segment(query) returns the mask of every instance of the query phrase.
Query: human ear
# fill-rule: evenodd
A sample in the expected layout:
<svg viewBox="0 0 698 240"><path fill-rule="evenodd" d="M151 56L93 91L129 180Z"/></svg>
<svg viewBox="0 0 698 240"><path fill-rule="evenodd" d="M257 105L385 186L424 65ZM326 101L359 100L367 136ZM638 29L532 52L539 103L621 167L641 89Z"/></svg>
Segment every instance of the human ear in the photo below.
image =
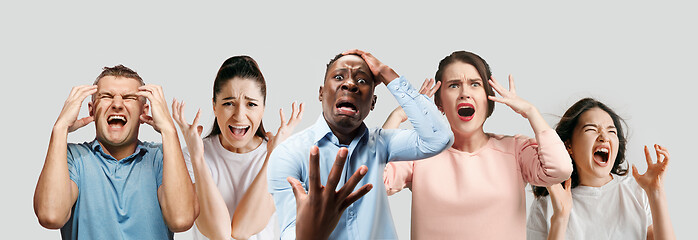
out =
<svg viewBox="0 0 698 240"><path fill-rule="evenodd" d="M377 101L377 96L375 95L373 95L371 106L371 109L369 110L373 110Z"/></svg>
<svg viewBox="0 0 698 240"><path fill-rule="evenodd" d="M139 115L139 119L144 119L144 117L147 117L149 112L149 104L147 103L146 102L143 106L143 110L140 116ZM145 122L141 120L140 122L141 124L145 123Z"/></svg>
<svg viewBox="0 0 698 240"><path fill-rule="evenodd" d="M88 106L89 116L90 116L94 117L93 108L93 102L91 101L88 102Z"/></svg>
<svg viewBox="0 0 698 240"><path fill-rule="evenodd" d="M319 89L319 96L318 98L320 102L322 102L323 94L323 86L320 86Z"/></svg>

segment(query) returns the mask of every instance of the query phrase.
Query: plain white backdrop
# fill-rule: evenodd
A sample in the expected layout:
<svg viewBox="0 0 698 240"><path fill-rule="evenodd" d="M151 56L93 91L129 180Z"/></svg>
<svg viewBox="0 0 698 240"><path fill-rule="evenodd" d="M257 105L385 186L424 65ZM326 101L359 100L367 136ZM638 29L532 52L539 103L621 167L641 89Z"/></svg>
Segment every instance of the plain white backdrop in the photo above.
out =
<svg viewBox="0 0 698 240"><path fill-rule="evenodd" d="M570 105L584 97L594 97L608 104L627 120L629 128L628 162L637 164L641 172L646 168L641 146L659 143L670 149L671 161L665 183L673 225L679 240L695 236L694 218L698 210L694 202L696 158L691 152L697 134L695 116L697 36L695 6L690 3L585 2L581 3L560 3L555 1L479 3L407 3L399 1L375 1L222 3L60 2L4 2L0 4L0 76L2 80L2 152L4 156L1 179L5 187L1 198L3 239L58 239L59 231L42 229L33 213L32 200L35 185L43 164L51 129L72 86L92 83L103 67L123 64L138 71L147 83L163 85L168 102L173 97L187 102L186 116L191 120L197 108L202 108L202 121L207 132L213 120L211 100L213 79L222 61L231 56L245 54L257 60L267 80L268 90L264 126L275 133L279 123L278 109L283 107L288 114L292 101L305 102L305 117L295 131L311 126L321 109L317 96L327 62L336 54L353 47L371 52L417 86L427 77L433 77L439 60L456 50L468 50L478 54L488 61L496 78L505 83L507 74L514 74L519 95L537 106L552 127ZM487 132L532 135L528 122L504 105L499 104L484 126ZM410 192L406 190L390 198L392 210L401 239L409 239L410 211ZM377 88L378 104L365 122L369 126L380 126L397 103L381 84ZM69 142L89 141L95 137L92 124L69 135ZM145 124L141 129L140 139L159 142L161 137ZM175 234L176 239L191 239L190 233ZM85 102L80 116L87 116L87 106ZM528 205L532 198L527 187Z"/></svg>

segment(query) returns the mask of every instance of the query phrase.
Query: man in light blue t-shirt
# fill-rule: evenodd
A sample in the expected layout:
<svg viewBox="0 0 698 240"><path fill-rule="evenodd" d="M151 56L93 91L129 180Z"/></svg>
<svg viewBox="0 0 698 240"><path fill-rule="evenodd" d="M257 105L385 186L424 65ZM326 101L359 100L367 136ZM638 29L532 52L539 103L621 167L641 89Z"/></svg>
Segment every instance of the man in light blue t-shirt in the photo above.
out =
<svg viewBox="0 0 698 240"><path fill-rule="evenodd" d="M44 165L36 187L34 198L34 209L40 224L49 229L61 229L62 239L173 239L173 232L185 231L191 227L198 214L198 209L194 189L184 162L177 134L160 86L146 85L136 72L122 65L105 68L92 85L74 86L53 128ZM67 134L95 121L96 140L77 144L67 144ZM139 126L143 123L149 124L162 135L162 144L138 141ZM92 94L92 101L88 102L89 116L78 119L79 111L84 99Z"/></svg>

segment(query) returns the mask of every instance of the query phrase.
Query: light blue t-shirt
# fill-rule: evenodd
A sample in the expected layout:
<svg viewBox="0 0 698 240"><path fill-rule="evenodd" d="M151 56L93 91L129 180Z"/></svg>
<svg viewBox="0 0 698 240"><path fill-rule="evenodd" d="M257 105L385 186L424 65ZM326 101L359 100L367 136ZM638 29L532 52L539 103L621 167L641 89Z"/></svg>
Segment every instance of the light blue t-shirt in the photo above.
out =
<svg viewBox="0 0 698 240"><path fill-rule="evenodd" d="M393 161L415 160L431 157L448 148L453 137L448 125L442 118L434 103L411 86L407 80L401 77L386 85L406 113L414 129L407 130L397 129L382 129L378 128L368 129L363 123L358 134L349 145L340 144L338 139L332 132L322 114L314 125L292 136L274 149L269 159L268 174L269 190L273 196L276 208L283 240L295 239L296 223L296 202L291 187L286 179L289 175L299 180L307 192L309 153L311 145L318 146L320 155L319 168L322 185L326 185L327 178L332 167L338 150L342 147L348 148L348 154L337 189L341 188L356 170L362 165L366 165L369 170L354 190L370 182L374 188L364 196L349 206L343 213L329 239L398 239L393 222L383 181L383 174L386 162Z"/></svg>
<svg viewBox="0 0 698 240"><path fill-rule="evenodd" d="M135 153L121 160L117 160L104 152L98 140L77 144L68 144L67 156L70 178L78 186L79 194L72 210L71 218L61 229L62 239L173 239L173 234L166 225L158 201L157 191L162 182L162 165L163 157L161 144L152 143L139 141Z"/></svg>

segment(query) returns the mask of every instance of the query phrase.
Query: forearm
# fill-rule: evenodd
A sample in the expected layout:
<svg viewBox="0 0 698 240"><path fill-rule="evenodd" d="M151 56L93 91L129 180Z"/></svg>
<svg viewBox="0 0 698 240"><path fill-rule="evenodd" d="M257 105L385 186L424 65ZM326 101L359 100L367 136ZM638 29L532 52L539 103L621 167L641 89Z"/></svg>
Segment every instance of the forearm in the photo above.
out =
<svg viewBox="0 0 698 240"><path fill-rule="evenodd" d="M171 128L165 128L161 129L163 154L163 164L162 183L159 197L164 219L173 232L185 231L189 229L196 218L197 214L195 210L196 198L194 191L194 187L189 177L180 147L179 140L173 125Z"/></svg>
<svg viewBox="0 0 698 240"><path fill-rule="evenodd" d="M404 111L417 134L416 138L406 139L404 143L408 145L416 145L418 151L425 154L425 158L439 153L446 148L447 148L453 137L448 125L444 122L435 105L425 95L421 94L409 84L405 78L401 77L394 80L388 87Z"/></svg>
<svg viewBox="0 0 698 240"><path fill-rule="evenodd" d="M404 111L401 110L401 107L397 107L394 111L393 110L386 120L382 127L384 129L397 129L402 122L406 120L407 119L403 119L403 118L400 114L404 115Z"/></svg>
<svg viewBox="0 0 698 240"><path fill-rule="evenodd" d="M550 240L564 240L567 226L569 218L569 216L566 217L553 214L551 221L550 231L549 231L547 239Z"/></svg>
<svg viewBox="0 0 698 240"><path fill-rule="evenodd" d="M527 118L532 129L535 135L537 136L542 132L551 128L548 124L544 119L538 110L535 106L531 105L529 110L526 113Z"/></svg>
<svg viewBox="0 0 698 240"><path fill-rule="evenodd" d="M664 191L663 187L653 191L647 191L649 203L652 214L654 239L661 240L676 239L671 222L669 214L665 191Z"/></svg>
<svg viewBox="0 0 698 240"><path fill-rule="evenodd" d="M230 227L230 217L229 212L220 192L213 180L209 169L204 160L203 154L191 158L195 181L196 197L198 198L200 209L200 213L196 221L197 227L201 233L210 239L227 239L231 236Z"/></svg>
<svg viewBox="0 0 698 240"><path fill-rule="evenodd" d="M269 154L268 154L262 167L250 186L245 193L235 210L231 224L231 229L233 238L238 239L246 239L264 229L268 223L271 216L275 210L273 198L268 191L267 178L267 169Z"/></svg>
<svg viewBox="0 0 698 240"><path fill-rule="evenodd" d="M61 227L67 222L70 217L72 205L74 204L72 193L78 189L73 189L73 184L70 179L67 158L67 128L54 127L49 144L47 154L43 168L38 180L34 196L34 209L41 225L47 228L53 229L57 229Z"/></svg>

